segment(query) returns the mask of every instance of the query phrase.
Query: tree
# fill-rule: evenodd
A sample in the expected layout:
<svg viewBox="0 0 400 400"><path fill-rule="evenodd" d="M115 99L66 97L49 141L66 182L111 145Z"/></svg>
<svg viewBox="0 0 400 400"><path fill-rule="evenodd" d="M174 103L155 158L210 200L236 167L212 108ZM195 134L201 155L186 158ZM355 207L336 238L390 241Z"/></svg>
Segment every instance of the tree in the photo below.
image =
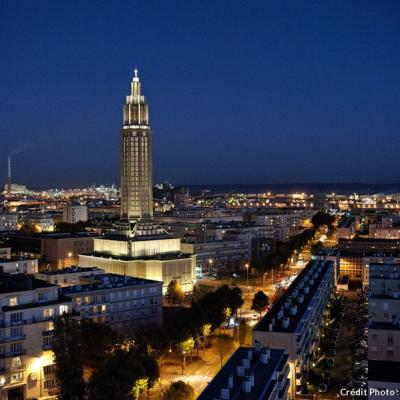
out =
<svg viewBox="0 0 400 400"><path fill-rule="evenodd" d="M165 297L170 304L181 304L183 301L185 296L183 290L181 286L177 281L178 280L171 280L169 284L168 283L167 291Z"/></svg>
<svg viewBox="0 0 400 400"><path fill-rule="evenodd" d="M193 351L195 344L193 337L189 337L177 344L177 347L182 356L182 375L183 373L183 368L184 370L187 355L192 353L191 352Z"/></svg>
<svg viewBox="0 0 400 400"><path fill-rule="evenodd" d="M111 351L115 345L117 340L117 335L108 325L95 323L90 320L83 319L80 324L82 343L82 354L85 365L96 367L100 361L104 360Z"/></svg>
<svg viewBox="0 0 400 400"><path fill-rule="evenodd" d="M59 398L62 400L81 400L84 393L85 385L83 378L82 355L82 346L80 329L79 324L75 318L70 314L64 314L56 319L54 323L53 349L56 368L56 375L60 385L60 393Z"/></svg>
<svg viewBox="0 0 400 400"><path fill-rule="evenodd" d="M211 334L212 330L212 325L208 323L205 323L201 326L200 331L200 335L202 339L203 348L203 350L206 343L206 341L209 335Z"/></svg>
<svg viewBox="0 0 400 400"><path fill-rule="evenodd" d="M317 229L324 225L329 226L327 227L331 228L335 220L335 217L329 214L322 211L318 211L312 218L312 222L313 226Z"/></svg>
<svg viewBox="0 0 400 400"><path fill-rule="evenodd" d="M171 384L166 390L161 393L160 400L195 400L196 396L193 387L189 384L182 381L178 381Z"/></svg>
<svg viewBox="0 0 400 400"><path fill-rule="evenodd" d="M237 313L237 309L241 308L243 306L244 302L241 289L238 287L233 287L231 290L230 302L230 306L235 314Z"/></svg>
<svg viewBox="0 0 400 400"><path fill-rule="evenodd" d="M56 224L55 229L58 232L85 232L88 223L83 221L79 221L75 223L59 222Z"/></svg>
<svg viewBox="0 0 400 400"><path fill-rule="evenodd" d="M261 317L261 313L269 306L269 297L262 291L258 291L254 296L252 303L251 310L254 310L260 313L260 317Z"/></svg>
<svg viewBox="0 0 400 400"><path fill-rule="evenodd" d="M102 367L97 370L92 376L89 382L88 389L89 400L126 400L137 399L142 391L153 386L159 376L159 371L157 363L154 357L149 356L145 347L141 346L137 346L125 350L121 348L116 349L107 359Z"/></svg>

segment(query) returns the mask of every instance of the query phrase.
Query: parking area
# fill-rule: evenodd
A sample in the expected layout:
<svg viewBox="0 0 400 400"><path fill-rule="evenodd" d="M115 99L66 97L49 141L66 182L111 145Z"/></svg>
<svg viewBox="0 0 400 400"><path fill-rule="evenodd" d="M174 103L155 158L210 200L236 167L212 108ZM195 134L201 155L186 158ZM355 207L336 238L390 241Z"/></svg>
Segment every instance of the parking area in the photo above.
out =
<svg viewBox="0 0 400 400"><path fill-rule="evenodd" d="M354 374L357 372L353 367L358 366L358 362L360 354L356 341L360 338L358 334L364 328L360 325L364 323L364 319L360 319L360 302L364 302L364 298L360 300L360 293L353 291L339 294L332 299L329 311L329 316L323 328L316 359L309 376L309 393L317 394L317 398L330 399L336 398L342 388L354 387L355 379L359 377ZM339 396L344 399L344 396Z"/></svg>
<svg viewBox="0 0 400 400"><path fill-rule="evenodd" d="M351 378L352 372L352 362L353 358L352 347L355 339L356 329L354 321L357 317L358 309L356 292L347 292L344 297L343 306L343 323L339 338L337 343L335 359L335 367L332 371L332 375L330 392L335 395L339 393L341 389L346 387Z"/></svg>

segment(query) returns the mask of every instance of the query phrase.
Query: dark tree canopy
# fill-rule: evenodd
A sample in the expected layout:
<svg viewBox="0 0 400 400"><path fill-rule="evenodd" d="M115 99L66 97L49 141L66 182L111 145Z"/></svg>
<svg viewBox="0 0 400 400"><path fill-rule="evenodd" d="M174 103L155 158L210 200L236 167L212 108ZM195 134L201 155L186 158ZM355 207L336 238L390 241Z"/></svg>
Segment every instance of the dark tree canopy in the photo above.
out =
<svg viewBox="0 0 400 400"><path fill-rule="evenodd" d="M262 291L258 291L254 296L252 303L251 309L256 311L260 313L261 316L261 314L269 305L269 297Z"/></svg>
<svg viewBox="0 0 400 400"><path fill-rule="evenodd" d="M151 356L141 347L134 347L128 350L116 349L107 359L102 367L93 374L88 385L88 392L90 400L126 400L137 399L141 391L146 389L152 387L159 376L159 370L156 360Z"/></svg>
<svg viewBox="0 0 400 400"><path fill-rule="evenodd" d="M82 345L79 322L69 314L65 314L55 320L54 329L53 350L55 359L56 371L56 375L60 385L60 393L59 398L62 400L81 400L84 393L85 385L83 378L82 355Z"/></svg>
<svg viewBox="0 0 400 400"><path fill-rule="evenodd" d="M161 396L161 400L195 400L195 393L193 387L189 384L182 381L178 381L173 383L163 392Z"/></svg>
<svg viewBox="0 0 400 400"><path fill-rule="evenodd" d="M335 220L335 217L329 214L322 211L318 211L312 218L312 223L314 227L318 229L320 227L324 225L329 226L327 227L331 228Z"/></svg>

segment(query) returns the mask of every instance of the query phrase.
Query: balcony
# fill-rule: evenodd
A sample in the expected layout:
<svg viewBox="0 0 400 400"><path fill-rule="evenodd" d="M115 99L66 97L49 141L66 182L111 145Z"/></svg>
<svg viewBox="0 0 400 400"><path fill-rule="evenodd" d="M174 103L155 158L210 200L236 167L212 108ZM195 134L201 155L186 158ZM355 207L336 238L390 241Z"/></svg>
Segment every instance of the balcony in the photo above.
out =
<svg viewBox="0 0 400 400"><path fill-rule="evenodd" d="M0 343L6 343L10 342L26 340L26 336L25 334L23 335L16 336L2 337L0 339Z"/></svg>
<svg viewBox="0 0 400 400"><path fill-rule="evenodd" d="M12 351L0 354L0 358L9 358L14 357L21 356L26 354L26 350L24 349L20 349L22 350Z"/></svg>

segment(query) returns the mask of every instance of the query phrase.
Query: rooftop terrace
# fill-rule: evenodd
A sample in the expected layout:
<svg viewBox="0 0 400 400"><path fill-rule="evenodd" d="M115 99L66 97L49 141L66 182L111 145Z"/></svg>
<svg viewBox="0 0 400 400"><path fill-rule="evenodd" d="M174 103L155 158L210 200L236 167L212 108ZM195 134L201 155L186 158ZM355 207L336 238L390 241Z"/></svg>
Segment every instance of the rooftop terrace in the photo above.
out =
<svg viewBox="0 0 400 400"><path fill-rule="evenodd" d="M108 273L106 274L97 274L90 276L85 277L88 278L92 277L93 281L87 284L80 284L66 287L61 289L62 294L65 295L89 292L101 290L120 288L133 287L138 286L158 284L162 285L162 282L146 279Z"/></svg>
<svg viewBox="0 0 400 400"><path fill-rule="evenodd" d="M265 331L284 332L295 332L297 327L304 315L308 311L309 304L321 282L329 273L333 280L333 261L313 260L303 269L287 290L272 307L260 322L255 326L254 331Z"/></svg>
<svg viewBox="0 0 400 400"><path fill-rule="evenodd" d="M242 400L242 399L251 400L268 399L275 386L277 377L274 373L276 371L280 372L284 370L286 364L288 359L288 354L283 349L273 349L265 348L257 350L250 347L240 347L236 351L198 397L197 400L209 400L221 398L221 389L229 392L229 399ZM244 387L246 379L251 381L255 384L250 388L250 392L246 393Z"/></svg>

